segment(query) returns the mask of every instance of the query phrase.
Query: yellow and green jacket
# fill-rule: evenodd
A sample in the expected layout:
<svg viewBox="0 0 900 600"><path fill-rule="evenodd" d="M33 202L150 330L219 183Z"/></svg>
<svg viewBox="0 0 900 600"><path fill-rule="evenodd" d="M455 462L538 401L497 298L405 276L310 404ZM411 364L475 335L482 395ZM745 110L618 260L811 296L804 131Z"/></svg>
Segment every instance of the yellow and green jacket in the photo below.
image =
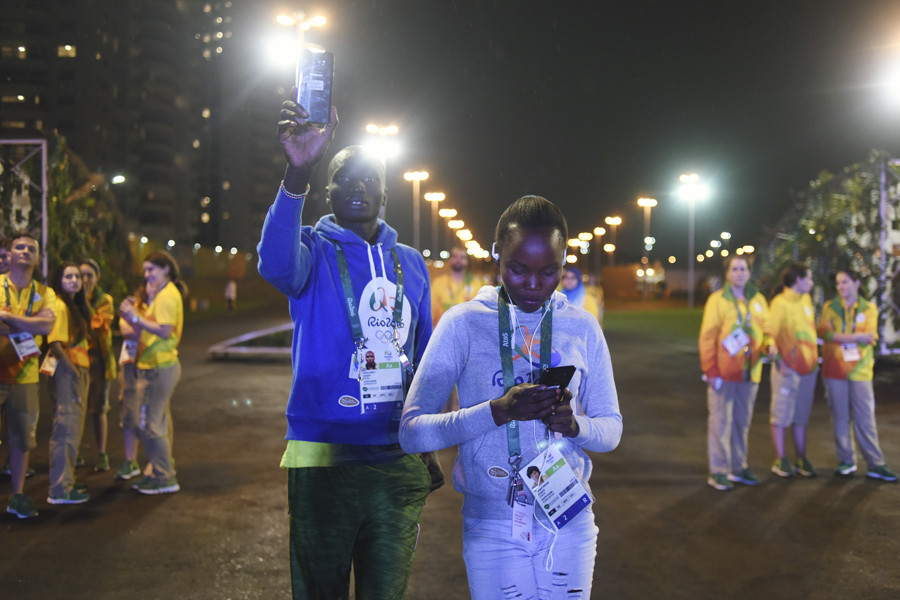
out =
<svg viewBox="0 0 900 600"><path fill-rule="evenodd" d="M877 306L860 297L852 307L846 307L839 296L824 306L823 312L819 320L817 330L823 341L823 377L834 379L843 379L853 381L868 381L873 379L874 353L874 344L857 344L861 357L859 361L845 363L840 343L833 341L834 333L874 333L877 342Z"/></svg>
<svg viewBox="0 0 900 600"><path fill-rule="evenodd" d="M759 382L761 377L762 361L766 348L771 342L768 332L769 309L765 298L749 283L745 288L745 297L748 301L737 301L732 291L730 284L726 283L723 289L716 291L708 298L704 310L698 342L701 366L703 372L709 380L718 377L730 382ZM750 339L750 343L732 357L721 342L738 328L744 329Z"/></svg>
<svg viewBox="0 0 900 600"><path fill-rule="evenodd" d="M1 274L0 279L0 310L6 310L18 315L31 316L37 313L45 307L55 308L57 299L56 295L53 289L34 280L25 288L19 290L6 274ZM18 356L11 343L5 340L0 346L0 384L16 384L37 383L39 379L39 357L32 357L24 361L19 361ZM42 343L43 336L33 336L39 348Z"/></svg>
<svg viewBox="0 0 900 600"><path fill-rule="evenodd" d="M47 338L48 344L55 342L62 343L69 360L76 366L89 368L88 339L80 335L74 324L69 310L62 298L57 296L54 310L56 318L53 328Z"/></svg>
<svg viewBox="0 0 900 600"><path fill-rule="evenodd" d="M181 294L176 286L172 282L168 282L155 296L143 314L144 318L154 321L160 324L174 326L168 338L162 338L149 332L145 329L141 333L137 353L137 368L142 369L148 369L168 367L174 365L178 360L178 352L177 348L182 335L183 323L183 303Z"/></svg>
<svg viewBox="0 0 900 600"><path fill-rule="evenodd" d="M810 294L800 294L790 288L786 288L773 298L770 307L769 329L778 350L778 359L800 375L807 375L814 372L818 367L818 351L815 316Z"/></svg>

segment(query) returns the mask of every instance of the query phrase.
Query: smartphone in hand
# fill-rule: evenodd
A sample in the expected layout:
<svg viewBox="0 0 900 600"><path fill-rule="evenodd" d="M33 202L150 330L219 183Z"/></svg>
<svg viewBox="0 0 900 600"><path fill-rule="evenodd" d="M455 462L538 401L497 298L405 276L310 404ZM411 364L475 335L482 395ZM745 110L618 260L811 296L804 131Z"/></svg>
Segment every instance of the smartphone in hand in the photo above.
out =
<svg viewBox="0 0 900 600"><path fill-rule="evenodd" d="M296 102L304 108L309 114L308 122L321 125L327 124L330 116L331 99L334 69L334 55L330 52L321 52L305 49L302 53L298 64L296 85L297 93Z"/></svg>
<svg viewBox="0 0 900 600"><path fill-rule="evenodd" d="M575 372L575 366L569 365L563 366L551 367L542 372L540 377L537 383L552 388L565 388L569 383Z"/></svg>

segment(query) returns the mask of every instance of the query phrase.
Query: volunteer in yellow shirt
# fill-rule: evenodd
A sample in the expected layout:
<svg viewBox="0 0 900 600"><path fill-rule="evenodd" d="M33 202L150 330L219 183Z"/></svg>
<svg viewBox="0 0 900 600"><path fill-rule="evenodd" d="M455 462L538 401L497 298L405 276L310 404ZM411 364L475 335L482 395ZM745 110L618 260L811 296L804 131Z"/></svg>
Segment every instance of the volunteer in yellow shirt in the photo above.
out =
<svg viewBox="0 0 900 600"><path fill-rule="evenodd" d="M805 265L793 264L786 267L782 275L783 291L773 298L770 309L770 331L776 343L770 348L771 370L770 376L771 388L770 420L771 432L776 457L770 471L781 477L786 478L794 477L795 472L806 477L816 477L816 471L806 456L806 430L812 405L818 369L818 353L814 311L809 293L813 286L812 272ZM785 430L791 428L797 460L794 467L786 456L784 448Z"/></svg>
<svg viewBox="0 0 900 600"><path fill-rule="evenodd" d="M53 309L57 298L52 289L34 280L33 273L40 260L38 240L28 233L17 233L9 239L10 264L8 272L0 276L0 405L5 405L8 426L11 482L12 494L7 503L7 511L22 519L34 517L38 514L32 499L24 494L24 482L31 450L36 446L36 430L39 412L39 384L38 359L42 336L49 334L56 319Z"/></svg>
<svg viewBox="0 0 900 600"><path fill-rule="evenodd" d="M481 278L468 271L468 255L465 249L460 247L453 247L447 262L449 270L435 277L431 286L432 318L434 327L444 312L456 305L471 300L486 282Z"/></svg>
<svg viewBox="0 0 900 600"><path fill-rule="evenodd" d="M182 372L177 349L183 331L183 298L187 287L180 281L177 263L167 252L159 250L151 253L143 261L143 271L148 295L146 311L138 312L134 299L128 297L120 306L119 313L140 335L136 358L137 369L136 398L142 414L140 438L152 466L152 474L135 484L134 489L143 494L165 494L178 492L180 488L172 459L169 428L171 398Z"/></svg>
<svg viewBox="0 0 900 600"><path fill-rule="evenodd" d="M823 339L823 376L828 402L832 412L838 458L839 462L834 475L851 476L857 469L850 426L852 420L856 440L868 467L867 477L895 483L899 478L886 464L879 444L875 418L875 403L873 385L874 347L877 340L877 306L859 296L860 278L857 273L847 270L840 270L836 277L838 296L826 304L818 324L818 333Z"/></svg>
<svg viewBox="0 0 900 600"><path fill-rule="evenodd" d="M734 254L726 260L725 286L711 295L705 305L698 342L701 366L707 385L708 421L708 450L710 474L706 483L718 491L730 491L735 483L752 486L759 483L747 464L747 443L750 424L762 370L762 359L769 342L767 333L768 306L765 299L750 282L750 267L746 258Z"/></svg>
<svg viewBox="0 0 900 600"><path fill-rule="evenodd" d="M90 311L85 298L82 275L78 263L66 262L61 264L51 283L58 297L55 312L57 316L53 329L48 337L49 353L41 368L41 372L51 377L50 396L55 412L49 447L50 461L50 471L48 504L82 504L90 499L85 488L77 484L74 476L75 464L84 428L89 382L89 365Z"/></svg>

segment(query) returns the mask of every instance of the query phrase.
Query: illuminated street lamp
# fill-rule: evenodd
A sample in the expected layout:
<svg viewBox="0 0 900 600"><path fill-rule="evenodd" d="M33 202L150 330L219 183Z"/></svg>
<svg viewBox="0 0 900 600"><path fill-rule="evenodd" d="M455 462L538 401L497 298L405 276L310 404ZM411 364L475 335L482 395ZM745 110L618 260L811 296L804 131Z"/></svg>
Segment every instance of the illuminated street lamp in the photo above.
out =
<svg viewBox="0 0 900 600"><path fill-rule="evenodd" d="M420 182L428 178L429 174L424 171L415 171L404 173L404 179L412 182L413 188L413 247L419 251L421 250L420 243Z"/></svg>
<svg viewBox="0 0 900 600"><path fill-rule="evenodd" d="M439 252L440 249L438 225L438 204L446 198L445 194L441 192L429 192L424 195L425 200L431 203L432 211L432 241L434 252Z"/></svg>
<svg viewBox="0 0 900 600"><path fill-rule="evenodd" d="M606 228L598 226L593 229L593 232L596 250L596 257L594 261L594 274L595 282L599 284L601 273L602 251L602 236L606 234Z"/></svg>
<svg viewBox="0 0 900 600"><path fill-rule="evenodd" d="M700 182L699 174L682 174L679 179L681 183L678 191L680 198L688 203L689 211L688 254L688 307L693 309L694 303L694 262L689 258L694 255L694 208L696 201L706 199L709 194L709 188Z"/></svg>
<svg viewBox="0 0 900 600"><path fill-rule="evenodd" d="M646 241L650 239L650 223L651 209L657 205L656 199L644 197L637 199L638 206L643 208L644 216L644 226L643 263L649 264L649 250L653 243ZM646 281L642 288L642 299L646 301L647 293L647 288Z"/></svg>
<svg viewBox="0 0 900 600"><path fill-rule="evenodd" d="M613 250L607 250L610 254L610 265L615 265L615 257L614 253L615 249L616 235L617 228L622 222L622 218L617 216L613 217L611 216L605 218L605 223L610 226L612 231L611 236L611 243L607 246L612 246Z"/></svg>
<svg viewBox="0 0 900 600"><path fill-rule="evenodd" d="M372 136L374 136L370 142L365 145L368 148L381 159L387 170L387 159L395 157L399 152L399 145L391 139L399 133L399 129L397 125L382 126L374 123L366 124L365 131Z"/></svg>

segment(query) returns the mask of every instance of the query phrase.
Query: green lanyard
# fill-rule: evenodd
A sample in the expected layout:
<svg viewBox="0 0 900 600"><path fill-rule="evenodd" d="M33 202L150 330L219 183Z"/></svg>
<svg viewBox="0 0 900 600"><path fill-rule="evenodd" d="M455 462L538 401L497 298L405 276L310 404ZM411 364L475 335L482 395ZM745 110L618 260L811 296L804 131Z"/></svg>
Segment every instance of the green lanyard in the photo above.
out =
<svg viewBox="0 0 900 600"><path fill-rule="evenodd" d="M501 287L498 297L499 344L505 393L515 385L512 351L515 333L510 323L510 309L504 297L504 292ZM542 310L540 351L541 373L550 367L552 336L552 305L548 302ZM521 456L518 421L513 420L506 424L509 458L509 463L517 474Z"/></svg>
<svg viewBox="0 0 900 600"><path fill-rule="evenodd" d="M35 293L35 283L32 279L31 287L31 291L29 296L29 300L25 316L31 316L32 312ZM11 309L11 300L9 288L8 277L4 279L4 285L6 300L6 307ZM21 294L21 290L19 296L19 298Z"/></svg>
<svg viewBox="0 0 900 600"><path fill-rule="evenodd" d="M340 243L332 241L335 248L341 282L345 298L345 304L355 346L359 350L364 348L368 339L364 336L351 283L347 259ZM396 294L392 320L392 340L399 359L407 371L412 371L411 363L400 345L398 326L402 326L402 313L405 288L402 268L395 247L392 252L396 282Z"/></svg>
<svg viewBox="0 0 900 600"><path fill-rule="evenodd" d="M842 320L842 333L846 333L847 315L848 310L844 310L842 306L841 316ZM855 310L851 312L851 332L855 334L856 320L856 312ZM854 307L849 307L850 310ZM858 306L855 303L854 306Z"/></svg>

